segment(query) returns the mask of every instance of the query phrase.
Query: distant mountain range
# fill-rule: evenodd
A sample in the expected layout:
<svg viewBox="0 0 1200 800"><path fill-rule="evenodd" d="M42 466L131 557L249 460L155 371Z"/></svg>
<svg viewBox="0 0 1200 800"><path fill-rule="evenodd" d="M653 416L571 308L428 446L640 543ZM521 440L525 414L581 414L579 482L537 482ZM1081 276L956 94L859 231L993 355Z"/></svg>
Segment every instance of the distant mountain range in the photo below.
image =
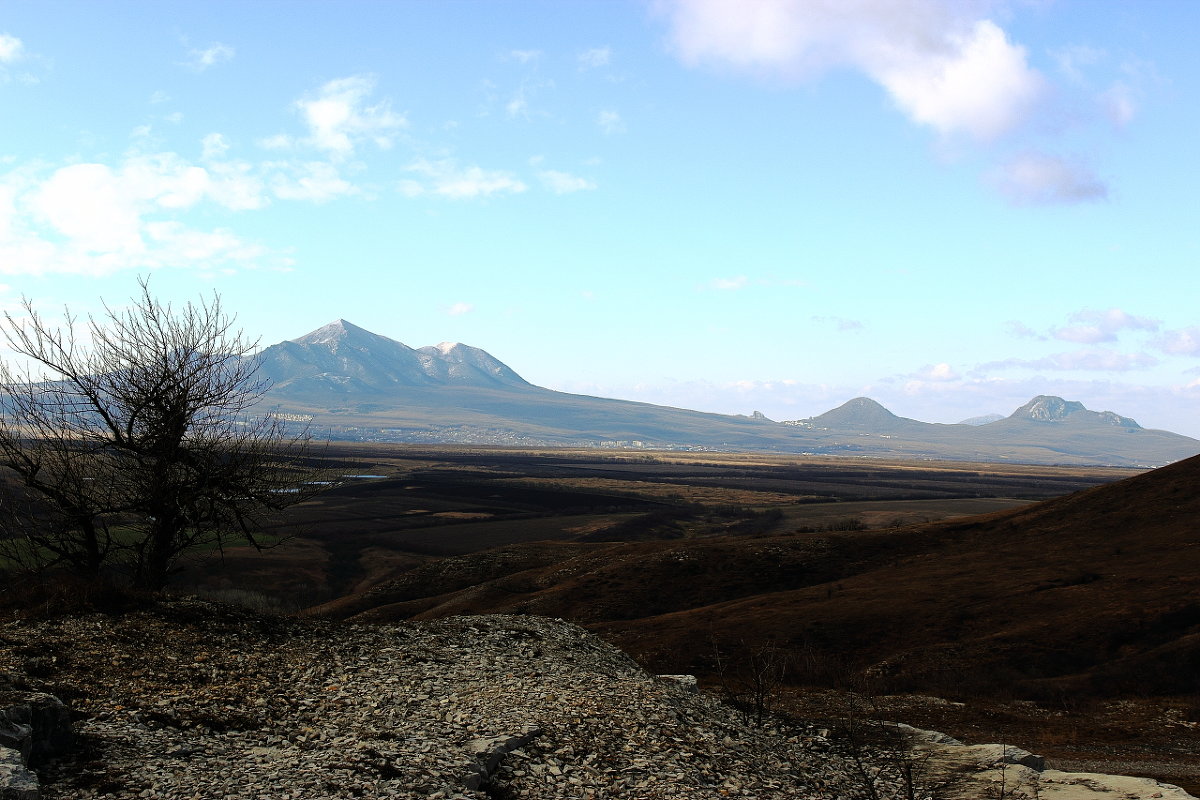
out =
<svg viewBox="0 0 1200 800"><path fill-rule="evenodd" d="M655 448L755 450L817 454L1040 463L1158 466L1200 453L1200 440L1160 430L1144 429L1133 420L1110 412L1089 411L1081 403L1039 395L1005 418L984 417L953 424L927 423L897 416L870 398L859 397L814 418L777 423L759 414L739 416L708 413L628 401L565 393L534 386L484 350L454 342L414 349L340 319L302 337L267 347L261 354L261 375L272 382L266 398L282 418L310 424L316 432L334 439L540 446L625 446Z"/></svg>

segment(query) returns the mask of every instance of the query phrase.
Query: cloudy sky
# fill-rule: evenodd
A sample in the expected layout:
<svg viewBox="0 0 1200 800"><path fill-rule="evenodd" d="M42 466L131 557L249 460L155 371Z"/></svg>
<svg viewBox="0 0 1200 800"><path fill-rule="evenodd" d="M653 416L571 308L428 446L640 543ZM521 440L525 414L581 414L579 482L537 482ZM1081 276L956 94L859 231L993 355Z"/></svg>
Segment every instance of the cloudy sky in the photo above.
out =
<svg viewBox="0 0 1200 800"><path fill-rule="evenodd" d="M66 306L84 315L129 298L143 274L160 297L182 301L215 291L263 345L299 336L339 317L415 347L450 340L485 348L534 383L563 390L789 420L817 414L860 394L873 397L901 415L939 423L1013 409L1036 394L1054 394L1200 438L1200 154L1200 64L1194 49L1200 4L1189 0L644 0L356 2L77 2L6 0L0 4L0 306L15 312L23 296L53 315Z"/></svg>

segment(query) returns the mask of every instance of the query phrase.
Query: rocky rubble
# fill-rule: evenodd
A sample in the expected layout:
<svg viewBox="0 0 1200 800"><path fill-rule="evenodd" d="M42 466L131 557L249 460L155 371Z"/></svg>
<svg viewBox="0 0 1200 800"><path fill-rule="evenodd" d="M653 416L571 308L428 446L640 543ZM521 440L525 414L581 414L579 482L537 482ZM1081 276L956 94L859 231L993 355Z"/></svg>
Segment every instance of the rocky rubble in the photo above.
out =
<svg viewBox="0 0 1200 800"><path fill-rule="evenodd" d="M97 615L0 624L0 669L19 674L23 683L57 693L76 711L81 755L43 769L42 798L174 798L196 800L239 798L593 798L862 797L849 761L830 753L828 742L807 729L775 731L749 727L731 710L679 680L660 680L646 673L622 653L570 623L534 617L467 617L387 628L276 620L188 600L116 617Z"/></svg>
<svg viewBox="0 0 1200 800"><path fill-rule="evenodd" d="M373 627L271 618L194 601L170 601L140 612L0 623L0 673L8 672L19 687L55 693L74 710L80 745L74 757L40 765L42 798L168 798L179 800L322 798L635 798L826 798L901 797L906 790L894 762L868 754L857 759L811 728L755 728L680 675L660 678L647 674L624 654L574 625L544 618L507 616L461 617L427 623Z"/></svg>
<svg viewBox="0 0 1200 800"><path fill-rule="evenodd" d="M10 688L0 688L0 800L37 800L41 791L36 773L30 768L47 763L70 753L74 744L74 734L69 712L58 698L43 693L15 691ZM13 678L5 674L0 684L9 684Z"/></svg>
<svg viewBox="0 0 1200 800"><path fill-rule="evenodd" d="M5 747L0 747L0 799L5 800L38 800L40 793L40 788L36 774L27 767L25 760L17 749Z"/></svg>

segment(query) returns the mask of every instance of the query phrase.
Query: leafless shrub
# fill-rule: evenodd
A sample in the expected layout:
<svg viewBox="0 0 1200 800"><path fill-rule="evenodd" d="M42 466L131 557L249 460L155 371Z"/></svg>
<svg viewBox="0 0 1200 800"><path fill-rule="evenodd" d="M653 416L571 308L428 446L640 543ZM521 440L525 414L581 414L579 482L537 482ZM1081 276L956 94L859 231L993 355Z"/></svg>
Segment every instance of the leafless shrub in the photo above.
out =
<svg viewBox="0 0 1200 800"><path fill-rule="evenodd" d="M842 532L867 530L868 526L861 518L855 517L848 517L834 520L830 522L825 526L824 530L832 532Z"/></svg>
<svg viewBox="0 0 1200 800"><path fill-rule="evenodd" d="M878 720L870 697L859 695L851 695L837 734L845 749L861 788L871 800L895 796L889 787L898 786L902 800L936 800L952 795L958 780L951 776L938 775L932 768L932 750L919 747L913 729Z"/></svg>
<svg viewBox="0 0 1200 800"><path fill-rule="evenodd" d="M731 653L729 648L722 648L714 640L712 650L717 679L723 697L729 704L740 712L748 723L761 727L778 705L789 666L789 654L771 641L755 645L750 645L741 640Z"/></svg>
<svg viewBox="0 0 1200 800"><path fill-rule="evenodd" d="M221 588L198 591L197 595L204 599L228 605L238 606L261 614L282 615L294 614L300 610L299 605L295 602L290 602L285 599L254 590L241 588Z"/></svg>

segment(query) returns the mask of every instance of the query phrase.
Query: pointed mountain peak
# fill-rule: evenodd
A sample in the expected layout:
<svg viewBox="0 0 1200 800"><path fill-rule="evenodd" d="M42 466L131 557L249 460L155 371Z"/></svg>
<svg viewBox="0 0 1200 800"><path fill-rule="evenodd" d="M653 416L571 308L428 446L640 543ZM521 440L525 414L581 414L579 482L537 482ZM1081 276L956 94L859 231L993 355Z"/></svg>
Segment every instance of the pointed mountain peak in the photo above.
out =
<svg viewBox="0 0 1200 800"><path fill-rule="evenodd" d="M885 430L903 421L875 400L867 397L856 397L836 408L812 419L813 427L875 430Z"/></svg>
<svg viewBox="0 0 1200 800"><path fill-rule="evenodd" d="M339 319L292 341L302 346L326 349L331 352L338 352L347 347L360 350L387 351L412 351L407 345L383 336L370 332L343 319Z"/></svg>
<svg viewBox="0 0 1200 800"><path fill-rule="evenodd" d="M848 401L838 408L868 411L874 413L883 412L894 417L882 404L868 397L863 396L859 396Z"/></svg>
<svg viewBox="0 0 1200 800"><path fill-rule="evenodd" d="M365 330L343 319L338 319L292 341L302 344L330 344L352 336L368 334Z"/></svg>

